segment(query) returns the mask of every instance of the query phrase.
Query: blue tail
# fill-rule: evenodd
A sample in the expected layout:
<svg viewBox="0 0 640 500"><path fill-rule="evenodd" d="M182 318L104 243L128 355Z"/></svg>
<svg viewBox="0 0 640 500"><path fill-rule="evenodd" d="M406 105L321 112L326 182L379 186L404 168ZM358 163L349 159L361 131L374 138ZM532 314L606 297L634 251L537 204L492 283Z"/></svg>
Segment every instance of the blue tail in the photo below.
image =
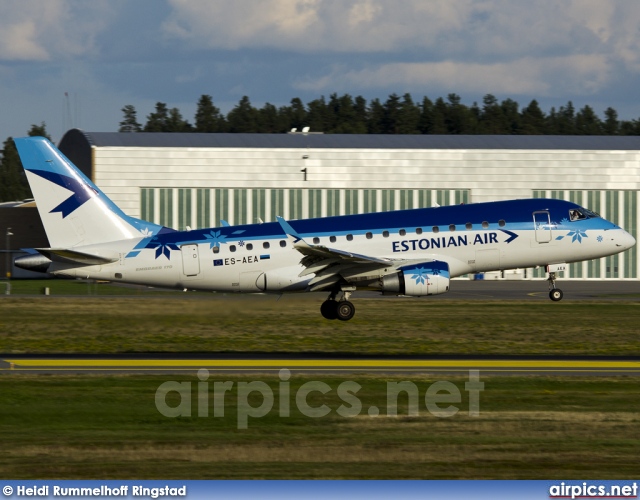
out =
<svg viewBox="0 0 640 500"><path fill-rule="evenodd" d="M51 248L67 248L127 239L151 236L166 228L162 226L128 216L118 207L50 142L42 137L15 138L15 143L19 153L41 217Z"/></svg>

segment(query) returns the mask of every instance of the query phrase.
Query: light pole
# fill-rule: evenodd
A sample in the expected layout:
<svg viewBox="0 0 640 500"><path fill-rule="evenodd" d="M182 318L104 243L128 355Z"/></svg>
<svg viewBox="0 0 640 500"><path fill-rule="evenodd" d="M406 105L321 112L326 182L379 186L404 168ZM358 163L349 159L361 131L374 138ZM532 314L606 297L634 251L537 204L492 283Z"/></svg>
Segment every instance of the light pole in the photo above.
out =
<svg viewBox="0 0 640 500"><path fill-rule="evenodd" d="M11 269L10 265L11 261L10 242L10 237L14 235L13 234L10 227L7 227L6 232L6 276L7 280L10 280L11 274Z"/></svg>

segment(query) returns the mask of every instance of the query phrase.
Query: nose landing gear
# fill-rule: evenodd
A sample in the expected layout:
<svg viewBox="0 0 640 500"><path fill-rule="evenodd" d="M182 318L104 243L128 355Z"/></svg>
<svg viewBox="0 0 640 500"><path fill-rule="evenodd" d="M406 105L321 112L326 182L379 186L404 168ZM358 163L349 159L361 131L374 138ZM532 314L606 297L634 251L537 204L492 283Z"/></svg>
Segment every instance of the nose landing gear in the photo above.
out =
<svg viewBox="0 0 640 500"><path fill-rule="evenodd" d="M567 264L553 264L545 266L549 276L547 281L549 282L549 296L552 301L556 302L562 300L563 296L562 290L556 288L556 272L566 271L567 267Z"/></svg>

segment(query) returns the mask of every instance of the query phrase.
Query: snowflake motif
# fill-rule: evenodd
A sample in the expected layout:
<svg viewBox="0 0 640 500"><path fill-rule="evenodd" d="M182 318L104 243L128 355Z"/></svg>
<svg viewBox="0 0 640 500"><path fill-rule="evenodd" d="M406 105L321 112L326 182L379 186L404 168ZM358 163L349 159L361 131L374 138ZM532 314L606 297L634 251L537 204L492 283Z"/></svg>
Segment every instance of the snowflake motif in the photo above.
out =
<svg viewBox="0 0 640 500"><path fill-rule="evenodd" d="M410 276L410 278L415 280L417 285L418 284L425 284L426 279L427 281L428 276L427 271L429 270L422 268L416 268L410 272L415 273Z"/></svg>
<svg viewBox="0 0 640 500"><path fill-rule="evenodd" d="M145 227L144 229L140 230L141 235L146 238L147 237L149 237L153 235L153 232L149 229Z"/></svg>
<svg viewBox="0 0 640 500"><path fill-rule="evenodd" d="M602 242L604 239L602 235L599 235L597 238L597 240L598 242Z"/></svg>
<svg viewBox="0 0 640 500"><path fill-rule="evenodd" d="M238 244L240 247L244 247L245 246L245 242L242 240L241 239L238 243Z"/></svg>
<svg viewBox="0 0 640 500"><path fill-rule="evenodd" d="M569 222L567 218L563 218L560 223L561 224L567 224L565 223Z"/></svg>
<svg viewBox="0 0 640 500"><path fill-rule="evenodd" d="M161 243L155 240L158 238L153 238L153 240L148 243L145 248L154 249L156 250L155 257L157 260L162 254L170 261L170 250L179 250L176 244L172 243Z"/></svg>
<svg viewBox="0 0 640 500"><path fill-rule="evenodd" d="M210 244L210 248L218 247L222 244L226 244L226 236L221 234L221 231L210 231L209 235L208 233L203 235Z"/></svg>
<svg viewBox="0 0 640 500"><path fill-rule="evenodd" d="M582 238L587 238L586 230L584 230L577 229L569 232L566 236L566 237L572 237L572 243L577 241L578 243L582 243ZM558 240L562 240L565 236L559 236L555 239Z"/></svg>

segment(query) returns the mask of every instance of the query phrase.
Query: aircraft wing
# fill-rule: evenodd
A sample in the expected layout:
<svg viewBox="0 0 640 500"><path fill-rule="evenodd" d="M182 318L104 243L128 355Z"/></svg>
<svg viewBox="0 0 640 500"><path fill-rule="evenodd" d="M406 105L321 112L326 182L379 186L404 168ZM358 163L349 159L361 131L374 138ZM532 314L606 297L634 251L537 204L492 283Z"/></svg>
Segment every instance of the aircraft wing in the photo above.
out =
<svg viewBox="0 0 640 500"><path fill-rule="evenodd" d="M310 245L281 217L276 218L292 243L294 248L303 255L301 263L305 268L299 276L316 275L309 283L310 291L318 291L332 286L344 280L345 276L357 275L385 267L393 266L395 261L391 259L369 256L331 248L321 245Z"/></svg>

